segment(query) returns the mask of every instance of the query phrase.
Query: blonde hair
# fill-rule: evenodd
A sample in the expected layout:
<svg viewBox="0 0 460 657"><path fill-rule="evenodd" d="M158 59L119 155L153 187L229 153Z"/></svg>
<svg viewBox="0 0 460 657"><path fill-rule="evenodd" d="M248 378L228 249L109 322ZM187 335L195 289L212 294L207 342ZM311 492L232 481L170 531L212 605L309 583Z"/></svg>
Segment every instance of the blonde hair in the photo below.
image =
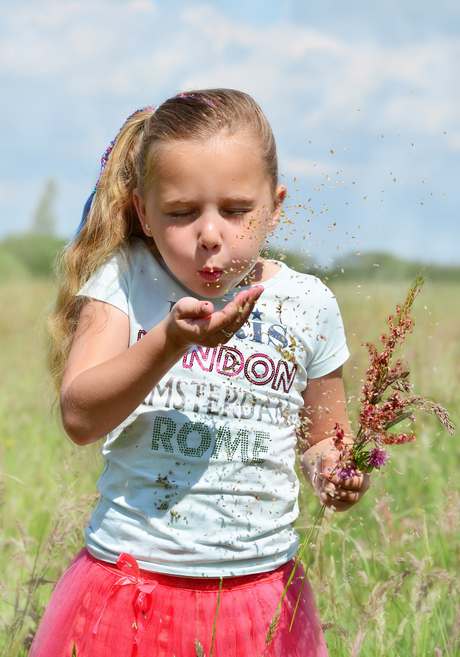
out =
<svg viewBox="0 0 460 657"><path fill-rule="evenodd" d="M86 299L75 295L100 266L119 249L128 247L134 238L142 239L154 250L153 240L144 234L133 202L133 192L137 187L143 196L155 177L157 147L162 144L186 140L200 142L222 133L229 137L241 132L249 138L253 138L260 146L262 163L274 195L278 182L278 166L275 140L269 123L257 103L248 94L230 89L213 89L189 92L169 99L157 108L147 108L132 115L121 128L101 174L86 220L77 236L59 257L60 282L55 307L49 319L50 341L48 364L54 387L59 391L82 306Z"/></svg>

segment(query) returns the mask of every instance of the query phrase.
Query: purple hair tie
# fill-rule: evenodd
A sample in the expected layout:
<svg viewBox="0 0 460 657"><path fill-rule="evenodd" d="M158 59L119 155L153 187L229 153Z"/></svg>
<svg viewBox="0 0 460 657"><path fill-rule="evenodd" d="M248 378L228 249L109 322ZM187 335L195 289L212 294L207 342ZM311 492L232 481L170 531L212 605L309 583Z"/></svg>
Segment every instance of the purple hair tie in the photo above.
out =
<svg viewBox="0 0 460 657"><path fill-rule="evenodd" d="M172 98L177 99L181 98L183 99L192 98L201 102L205 103L209 106L212 107L216 107L216 105L211 101L201 96L191 93L189 94L183 93L175 96Z"/></svg>
<svg viewBox="0 0 460 657"><path fill-rule="evenodd" d="M104 153L101 159L101 165L98 179L88 199L85 203L80 223L74 235L68 243L66 248L70 246L75 240L82 229L85 223L91 207L92 201L97 190L101 176L107 164L108 158L116 143L121 130L128 120L137 115L146 111L151 110L155 112L158 106L150 106L138 109L128 117L119 132Z"/></svg>

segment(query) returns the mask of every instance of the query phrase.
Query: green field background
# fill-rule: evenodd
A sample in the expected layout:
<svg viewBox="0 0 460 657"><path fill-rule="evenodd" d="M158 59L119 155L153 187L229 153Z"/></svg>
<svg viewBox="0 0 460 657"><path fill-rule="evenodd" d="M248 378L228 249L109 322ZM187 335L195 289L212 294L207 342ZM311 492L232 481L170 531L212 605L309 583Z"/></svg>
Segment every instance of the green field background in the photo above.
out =
<svg viewBox="0 0 460 657"><path fill-rule="evenodd" d="M416 428L417 442L392 449L392 459L385 472L374 476L371 489L358 507L343 515L326 516L314 541L304 554L311 563L309 574L317 599L331 656L460 656L460 497L460 447L456 433L452 437L430 416L418 414ZM50 404L49 386L44 365L46 313L55 293L52 277L35 275L4 253L0 260L0 432L0 590L0 655L26 655L42 611L60 574L83 545L83 530L96 499L95 485L100 466L97 450L74 448L63 435ZM413 308L417 326L401 351L404 362L409 363L416 392L445 405L458 426L460 402L460 283L445 276L442 281L428 279ZM411 284L410 278L387 281L363 277L328 281L339 299L352 356L343 369L352 421L356 421L357 402L367 364L367 350L361 343L368 340L377 343L389 313L404 299ZM298 531L304 536L319 506L310 489L302 485Z"/></svg>

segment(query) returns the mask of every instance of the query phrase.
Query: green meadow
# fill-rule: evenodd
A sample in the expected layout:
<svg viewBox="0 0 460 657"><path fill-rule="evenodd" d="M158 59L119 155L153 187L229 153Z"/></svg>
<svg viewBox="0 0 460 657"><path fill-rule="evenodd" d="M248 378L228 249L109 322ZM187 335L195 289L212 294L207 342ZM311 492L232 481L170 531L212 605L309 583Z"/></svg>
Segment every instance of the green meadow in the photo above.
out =
<svg viewBox="0 0 460 657"><path fill-rule="evenodd" d="M460 445L455 433L452 437L431 415L417 414L417 442L393 448L391 462L381 474L374 474L372 487L360 505L344 515L327 515L305 553L331 657L411 657L460 655ZM13 251L0 248L0 435L0 590L0 656L27 656L27 651L55 582L83 544L83 531L96 499L95 484L100 466L97 450L74 448L60 430L43 363L46 341L45 318L54 294L53 279L39 268L33 272ZM415 391L446 406L456 426L460 421L460 283L457 276L428 276L427 280L414 305L415 327L400 353L409 365ZM403 269L400 278L363 272L356 276L331 276L328 282L338 297L345 323L351 356L344 369L351 416L355 422L362 381L367 365L367 351L362 342L377 342L395 305L404 300L413 279ZM306 535L319 505L309 489L301 487L301 515L296 526L301 535Z"/></svg>

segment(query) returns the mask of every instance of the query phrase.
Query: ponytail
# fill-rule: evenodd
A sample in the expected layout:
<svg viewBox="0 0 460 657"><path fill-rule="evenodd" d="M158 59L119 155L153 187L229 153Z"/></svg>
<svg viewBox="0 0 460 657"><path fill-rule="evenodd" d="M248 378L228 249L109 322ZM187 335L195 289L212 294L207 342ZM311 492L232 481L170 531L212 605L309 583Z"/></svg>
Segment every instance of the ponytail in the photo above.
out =
<svg viewBox="0 0 460 657"><path fill-rule="evenodd" d="M61 281L54 310L48 319L51 340L48 352L48 365L54 386L59 393L65 368L84 299L76 296L80 289L102 264L106 260L123 245L128 245L133 238L138 237L153 245L153 240L143 233L133 201L133 192L137 184L137 164L145 126L153 113L153 108L149 107L130 116L102 158L100 177L86 206L83 218L76 235L59 257L58 266Z"/></svg>

